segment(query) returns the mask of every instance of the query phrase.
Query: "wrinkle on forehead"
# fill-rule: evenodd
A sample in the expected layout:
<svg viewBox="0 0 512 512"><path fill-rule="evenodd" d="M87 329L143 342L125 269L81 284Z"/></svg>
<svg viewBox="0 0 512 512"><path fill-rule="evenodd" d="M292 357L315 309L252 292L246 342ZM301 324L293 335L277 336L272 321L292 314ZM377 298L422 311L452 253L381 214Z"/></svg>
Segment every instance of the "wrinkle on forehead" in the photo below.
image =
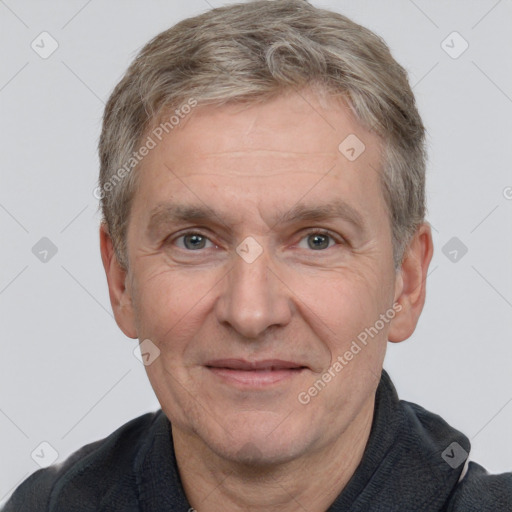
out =
<svg viewBox="0 0 512 512"><path fill-rule="evenodd" d="M208 175L227 176L234 175L242 177L263 177L294 173L326 174L336 167L339 173L343 167L343 163L336 152L303 153L299 152L294 153L275 151L238 151L234 152L229 151L220 153L203 153L188 157L184 160L171 158L163 164L169 172L177 176L184 177L196 175Z"/></svg>
<svg viewBox="0 0 512 512"><path fill-rule="evenodd" d="M271 155L275 154L279 156L285 157L292 156L290 157L303 156L337 156L337 150L327 151L318 151L314 152L308 151L288 151L273 149L266 149L248 148L248 149L237 151L209 151L201 154L201 157L218 156L223 156L244 157L248 155Z"/></svg>

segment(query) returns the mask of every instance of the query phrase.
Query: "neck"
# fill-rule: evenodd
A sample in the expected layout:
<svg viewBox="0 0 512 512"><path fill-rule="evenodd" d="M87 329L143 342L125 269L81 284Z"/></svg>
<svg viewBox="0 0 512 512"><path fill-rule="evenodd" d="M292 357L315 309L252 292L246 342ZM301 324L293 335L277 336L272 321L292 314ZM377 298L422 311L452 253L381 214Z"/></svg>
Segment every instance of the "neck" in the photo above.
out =
<svg viewBox="0 0 512 512"><path fill-rule="evenodd" d="M370 433L373 416L375 395L373 394L358 415L344 431L332 442L324 445L314 451L292 461L272 466L251 466L223 458L208 448L196 434L172 426L174 447L181 480L188 501L197 512L295 512L299 510L307 510L311 512L325 512L343 490L354 473L362 458Z"/></svg>

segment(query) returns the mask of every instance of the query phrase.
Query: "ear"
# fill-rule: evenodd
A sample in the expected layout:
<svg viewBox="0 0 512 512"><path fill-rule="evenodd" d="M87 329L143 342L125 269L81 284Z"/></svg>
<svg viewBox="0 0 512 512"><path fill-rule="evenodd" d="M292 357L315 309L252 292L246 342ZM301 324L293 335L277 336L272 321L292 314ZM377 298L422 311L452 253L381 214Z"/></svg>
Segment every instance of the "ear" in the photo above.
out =
<svg viewBox="0 0 512 512"><path fill-rule="evenodd" d="M127 278L127 272L119 263L114 250L113 244L106 225L102 222L100 228L100 244L101 256L107 279L110 299L116 322L125 335L133 339L138 338L135 323L135 318L131 294L129 289L125 286Z"/></svg>
<svg viewBox="0 0 512 512"><path fill-rule="evenodd" d="M397 273L395 287L395 303L400 303L401 309L393 319L388 332L388 340L392 342L402 342L411 336L415 329L424 305L426 293L426 281L428 269L433 255L433 244L430 225L424 222L418 228L407 248L400 269Z"/></svg>

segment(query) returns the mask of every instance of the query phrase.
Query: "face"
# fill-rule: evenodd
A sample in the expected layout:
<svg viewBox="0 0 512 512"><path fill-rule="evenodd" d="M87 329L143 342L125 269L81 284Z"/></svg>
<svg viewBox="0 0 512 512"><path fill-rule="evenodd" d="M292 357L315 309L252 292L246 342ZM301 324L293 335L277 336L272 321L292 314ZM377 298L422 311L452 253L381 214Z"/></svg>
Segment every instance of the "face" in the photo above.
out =
<svg viewBox="0 0 512 512"><path fill-rule="evenodd" d="M391 229L379 179L381 146L378 138L361 127L346 104L307 91L285 95L258 106L199 107L155 147L142 162L140 181L132 206L128 235L129 272L125 284L131 308L119 323L125 332L133 332L141 340L150 339L161 353L146 369L152 386L173 427L196 437L215 453L232 461L254 456L266 462L283 462L314 451L333 441L367 409L379 381L389 329L396 314L397 279L393 264Z"/></svg>

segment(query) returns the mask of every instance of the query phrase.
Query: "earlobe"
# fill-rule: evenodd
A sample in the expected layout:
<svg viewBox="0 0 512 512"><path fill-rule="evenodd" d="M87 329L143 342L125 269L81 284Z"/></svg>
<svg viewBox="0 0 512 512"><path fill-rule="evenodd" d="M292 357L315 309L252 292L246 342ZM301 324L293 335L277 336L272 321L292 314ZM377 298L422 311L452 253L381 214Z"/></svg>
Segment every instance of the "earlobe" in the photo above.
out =
<svg viewBox="0 0 512 512"><path fill-rule="evenodd" d="M138 338L135 323L135 318L130 290L126 287L127 271L119 264L107 226L103 222L100 227L100 246L101 256L107 279L109 291L110 300L116 322L125 335L133 339Z"/></svg>
<svg viewBox="0 0 512 512"><path fill-rule="evenodd" d="M392 342L400 342L409 338L414 331L424 306L426 291L426 277L433 253L433 245L430 226L428 223L423 223L418 228L407 248L402 263L401 268L397 273L395 291L395 300L402 308L392 321L388 333L388 340Z"/></svg>

